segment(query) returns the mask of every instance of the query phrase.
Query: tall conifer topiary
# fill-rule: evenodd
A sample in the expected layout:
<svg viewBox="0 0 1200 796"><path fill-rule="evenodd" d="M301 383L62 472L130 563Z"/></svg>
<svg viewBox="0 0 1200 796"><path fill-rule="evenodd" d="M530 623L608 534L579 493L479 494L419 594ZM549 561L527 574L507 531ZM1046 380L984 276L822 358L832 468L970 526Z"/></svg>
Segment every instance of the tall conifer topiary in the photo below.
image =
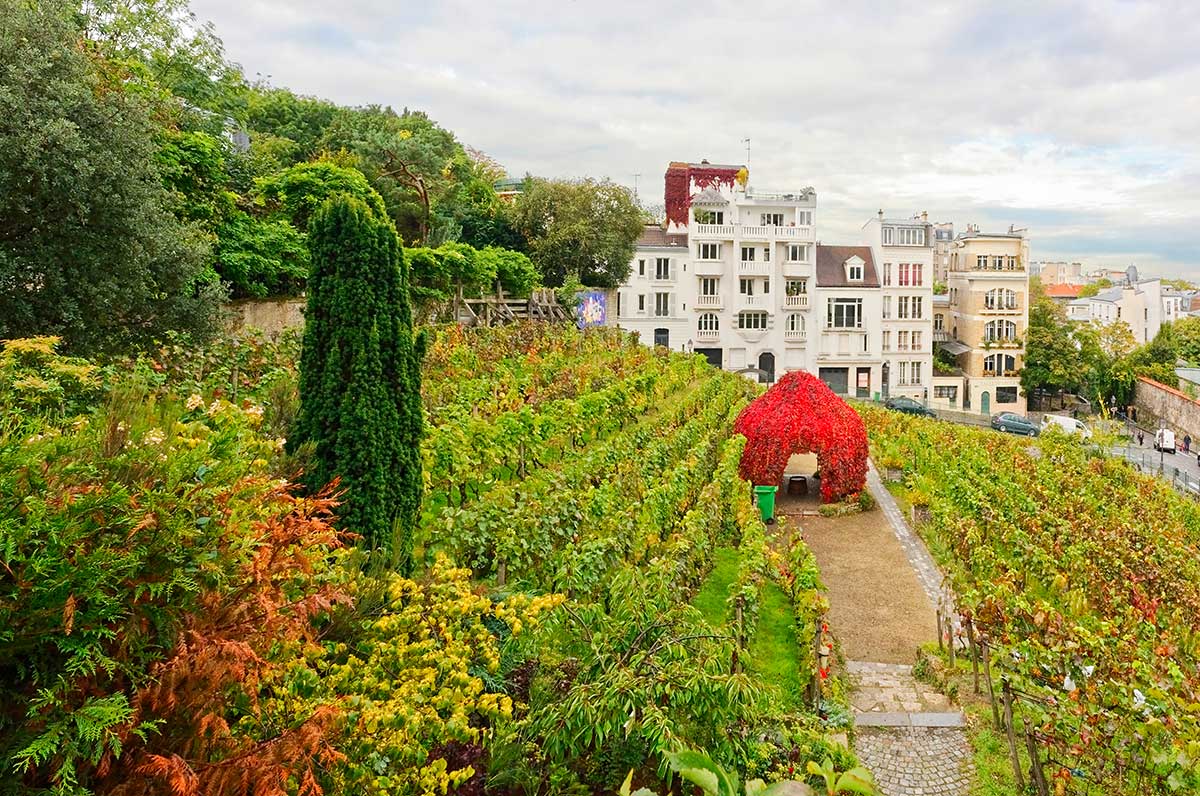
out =
<svg viewBox="0 0 1200 796"><path fill-rule="evenodd" d="M290 443L294 447L311 440L315 448L315 464L307 479L314 489L339 477L344 493L338 516L343 527L362 536L365 547L383 552L402 572L411 568L411 532L419 507L423 484L419 448L423 419L420 397L420 362L423 355L423 336L414 336L406 266L393 225L358 199L344 194L331 197L313 214L309 226L311 266L300 378L300 413Z"/></svg>

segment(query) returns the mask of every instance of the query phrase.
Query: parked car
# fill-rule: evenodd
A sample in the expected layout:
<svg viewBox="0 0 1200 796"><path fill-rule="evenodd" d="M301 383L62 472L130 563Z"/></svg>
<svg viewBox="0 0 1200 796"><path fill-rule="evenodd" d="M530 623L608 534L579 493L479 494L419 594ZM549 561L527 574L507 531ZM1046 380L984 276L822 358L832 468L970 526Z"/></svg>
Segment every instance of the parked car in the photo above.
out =
<svg viewBox="0 0 1200 796"><path fill-rule="evenodd" d="M1174 432L1168 429L1158 429L1155 434L1153 447L1155 451L1160 451L1173 454L1176 452L1176 441Z"/></svg>
<svg viewBox="0 0 1200 796"><path fill-rule="evenodd" d="M885 403L885 407L892 410L912 415L936 418L937 416L935 412L918 402L910 398L900 396L889 398Z"/></svg>
<svg viewBox="0 0 1200 796"><path fill-rule="evenodd" d="M1041 420L1041 431L1045 431L1049 428L1054 427L1066 433L1079 435L1084 439L1092 438L1092 430L1084 423L1074 418L1055 414L1044 414Z"/></svg>
<svg viewBox="0 0 1200 796"><path fill-rule="evenodd" d="M1012 412L1003 412L991 417L991 427L1001 432L1018 434L1030 436L1036 436L1040 433L1038 427L1025 416Z"/></svg>

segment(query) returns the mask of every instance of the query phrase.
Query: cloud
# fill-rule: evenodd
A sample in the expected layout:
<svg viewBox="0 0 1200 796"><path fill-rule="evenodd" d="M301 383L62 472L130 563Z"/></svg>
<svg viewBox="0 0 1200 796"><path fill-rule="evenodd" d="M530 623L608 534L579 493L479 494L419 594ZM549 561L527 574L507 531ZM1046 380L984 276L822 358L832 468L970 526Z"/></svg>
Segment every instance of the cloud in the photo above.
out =
<svg viewBox="0 0 1200 796"><path fill-rule="evenodd" d="M928 210L936 218L1003 228L1029 225L1036 259L1069 257L1100 265L1138 263L1143 270L1200 278L1200 253L1192 228L1200 216L1200 91L1200 4L1119 0L1023 2L930 2L891 9L865 0L729 3L532 0L418 2L411 0L191 0L198 17L214 21L232 59L279 85L349 104L374 102L421 109L517 174L607 176L631 186L636 173L642 198L661 202L661 177L669 160L745 161L744 137L751 138L751 182L761 187L816 187L822 239L855 242L862 221L880 207L895 215Z"/></svg>

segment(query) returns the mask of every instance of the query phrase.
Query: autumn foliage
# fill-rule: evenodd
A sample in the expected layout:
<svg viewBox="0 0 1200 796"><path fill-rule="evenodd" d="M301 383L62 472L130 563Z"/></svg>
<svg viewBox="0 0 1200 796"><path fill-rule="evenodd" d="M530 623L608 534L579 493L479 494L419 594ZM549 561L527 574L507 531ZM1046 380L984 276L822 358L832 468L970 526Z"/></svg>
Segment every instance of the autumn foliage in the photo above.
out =
<svg viewBox="0 0 1200 796"><path fill-rule="evenodd" d="M713 186L731 188L738 178L739 168L704 166L695 166L684 163L671 163L666 174L664 196L667 221L686 226L692 198L691 188L693 182L700 191Z"/></svg>
<svg viewBox="0 0 1200 796"><path fill-rule="evenodd" d="M805 371L795 371L787 374L743 410L735 422L735 432L744 435L747 439L740 466L741 476L757 485L777 485L781 482L789 457L795 453L813 452L818 456L822 499L826 502L834 502L860 492L864 488L867 467L868 445L865 427L859 415L815 376Z"/></svg>

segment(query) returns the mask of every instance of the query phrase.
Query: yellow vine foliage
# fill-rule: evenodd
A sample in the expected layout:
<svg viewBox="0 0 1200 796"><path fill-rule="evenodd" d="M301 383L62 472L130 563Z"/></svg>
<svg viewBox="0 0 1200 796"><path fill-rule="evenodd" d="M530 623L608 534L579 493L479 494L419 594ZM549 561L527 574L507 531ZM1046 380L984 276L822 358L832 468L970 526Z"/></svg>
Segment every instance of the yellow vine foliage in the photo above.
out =
<svg viewBox="0 0 1200 796"><path fill-rule="evenodd" d="M528 596L518 594L496 603L472 584L470 570L456 567L445 557L440 555L425 582L391 576L384 611L370 622L355 648L332 651L342 662L330 666L325 683L342 697L351 723L349 745L361 747L350 757L364 764L344 770L343 787L365 786L375 793L397 796L444 794L474 776L473 766L451 769L446 760L432 753L447 742L481 744L491 722L512 715L512 700L504 694L487 692L482 677L471 672L499 673L501 642L492 629L501 621L514 636L535 628L544 614L562 603L562 595Z"/></svg>

